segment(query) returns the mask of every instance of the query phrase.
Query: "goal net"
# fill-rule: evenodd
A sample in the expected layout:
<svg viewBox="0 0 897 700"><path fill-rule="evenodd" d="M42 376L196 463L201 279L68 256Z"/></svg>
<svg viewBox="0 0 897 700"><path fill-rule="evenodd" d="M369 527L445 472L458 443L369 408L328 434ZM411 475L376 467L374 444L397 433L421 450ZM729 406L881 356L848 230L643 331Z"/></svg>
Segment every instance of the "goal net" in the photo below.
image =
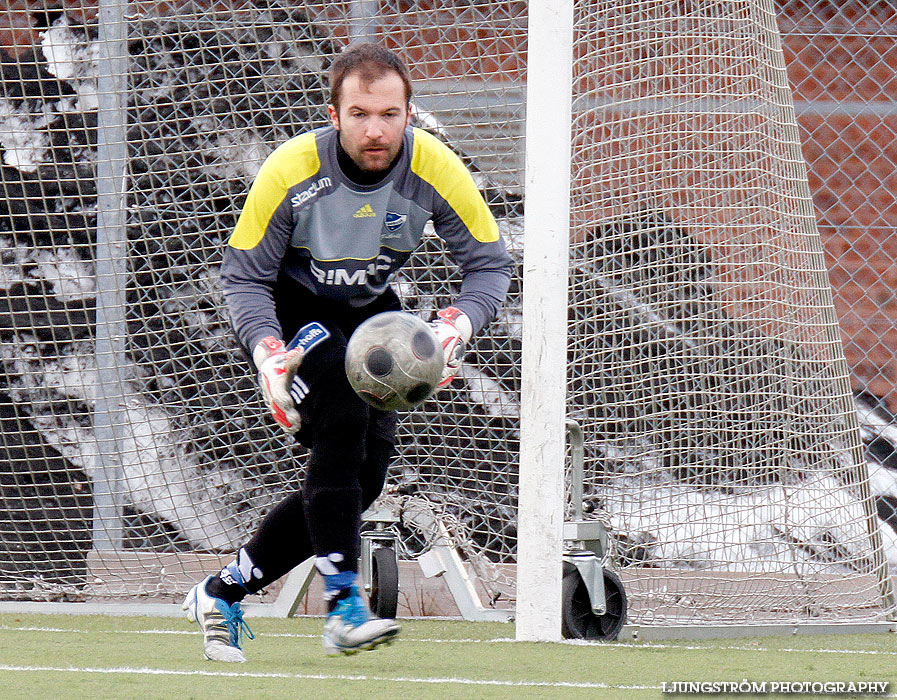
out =
<svg viewBox="0 0 897 700"><path fill-rule="evenodd" d="M599 2L577 5L574 74L572 245L570 304L569 413L581 423L589 440L587 491L596 511L605 513L616 533L618 561L629 574L630 618L651 622L781 622L795 619L838 620L879 613L883 562L838 332L772 2L713 3Z"/></svg>
<svg viewBox="0 0 897 700"><path fill-rule="evenodd" d="M415 82L415 124L441 136L469 165L517 262L522 259L526 2L328 1L100 2L123 18L113 27L95 0L29 3L0 11L2 58L0 201L0 422L0 600L175 600L243 543L270 507L300 482L305 458L267 422L252 376L232 338L217 275L221 254L251 180L274 147L294 134L326 123L326 70L333 55L353 39L374 38L403 53ZM544 123L544 129L571 129L573 141L568 348L568 412L586 435L585 496L591 515L608 523L634 623L882 620L892 612L880 530L859 436L772 1L711 2L576 2L572 125ZM445 528L496 606L514 606L520 402L521 282L518 269L505 311L472 347L457 385L400 421L400 455L391 470L384 500L399 513L427 508ZM430 236L395 283L407 309L426 317L452 299L460 279L436 236ZM401 556L412 559L431 547L433 534L404 517L399 526Z"/></svg>

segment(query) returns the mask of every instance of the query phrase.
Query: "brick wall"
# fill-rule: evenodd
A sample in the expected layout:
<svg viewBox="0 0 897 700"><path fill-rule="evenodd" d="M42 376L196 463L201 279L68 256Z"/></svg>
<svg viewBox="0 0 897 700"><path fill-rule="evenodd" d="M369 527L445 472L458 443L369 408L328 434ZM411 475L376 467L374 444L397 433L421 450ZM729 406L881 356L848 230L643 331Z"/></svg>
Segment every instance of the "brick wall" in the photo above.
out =
<svg viewBox="0 0 897 700"><path fill-rule="evenodd" d="M97 0L4 0L4 7L0 12L0 47L14 55L31 49L34 45L39 44L42 32L64 13L72 17L74 21L83 21L95 18Z"/></svg>
<svg viewBox="0 0 897 700"><path fill-rule="evenodd" d="M866 388L887 399L891 409L897 409L897 231L897 50L897 9L885 3L788 0L780 3L786 57L817 216L847 357L857 388Z"/></svg>

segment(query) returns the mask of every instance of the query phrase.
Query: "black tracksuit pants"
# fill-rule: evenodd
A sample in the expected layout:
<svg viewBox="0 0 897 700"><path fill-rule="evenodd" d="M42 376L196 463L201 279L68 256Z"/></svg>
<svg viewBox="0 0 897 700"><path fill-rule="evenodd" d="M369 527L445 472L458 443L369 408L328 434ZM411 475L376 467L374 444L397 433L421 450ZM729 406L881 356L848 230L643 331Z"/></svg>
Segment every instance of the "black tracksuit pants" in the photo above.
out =
<svg viewBox="0 0 897 700"><path fill-rule="evenodd" d="M299 490L290 494L270 511L244 549L263 576L246 582L248 590L255 593L282 576L311 555L325 556L335 552L344 555L338 569L356 571L360 552L360 514L380 495L394 449L397 420L395 413L376 410L360 399L348 383L344 363L347 340L362 321L380 312L400 309L399 300L391 289L365 307L354 308L320 299L291 281L281 278L275 293L278 315L285 339L290 340L305 324L315 321L325 326L331 337L309 350L297 374L309 386L308 394L298 407L303 425L295 438L310 450L304 480Z"/></svg>

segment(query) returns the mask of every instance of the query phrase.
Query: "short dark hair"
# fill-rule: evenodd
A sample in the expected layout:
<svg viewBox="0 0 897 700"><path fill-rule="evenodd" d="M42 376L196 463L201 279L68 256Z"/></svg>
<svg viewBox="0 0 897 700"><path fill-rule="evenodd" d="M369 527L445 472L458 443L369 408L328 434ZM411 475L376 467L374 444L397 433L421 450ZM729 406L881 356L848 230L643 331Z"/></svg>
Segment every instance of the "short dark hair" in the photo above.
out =
<svg viewBox="0 0 897 700"><path fill-rule="evenodd" d="M369 83L382 77L389 72L395 72L401 78L405 88L406 103L411 101L412 89L409 71L399 56L392 51L375 43L365 42L348 45L333 61L329 70L330 98L331 103L338 111L340 94L343 82L351 74L358 74L362 82Z"/></svg>

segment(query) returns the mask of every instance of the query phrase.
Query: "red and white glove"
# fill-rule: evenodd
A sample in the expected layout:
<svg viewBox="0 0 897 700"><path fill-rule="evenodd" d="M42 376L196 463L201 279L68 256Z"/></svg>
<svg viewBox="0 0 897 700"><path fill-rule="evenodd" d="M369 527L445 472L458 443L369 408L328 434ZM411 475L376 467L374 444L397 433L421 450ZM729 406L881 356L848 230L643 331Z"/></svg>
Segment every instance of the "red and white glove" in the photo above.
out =
<svg viewBox="0 0 897 700"><path fill-rule="evenodd" d="M452 382L459 370L464 357L466 344L470 341L473 331L471 322L468 316L455 307L449 307L438 312L435 319L429 324L443 348L445 365L438 387L443 388Z"/></svg>
<svg viewBox="0 0 897 700"><path fill-rule="evenodd" d="M253 359L258 369L258 382L263 393L265 402L275 420L287 433L292 434L299 430L301 423L299 414L290 392L294 378L304 356L304 351L300 348L287 351L282 340L269 336L260 341L253 350Z"/></svg>

